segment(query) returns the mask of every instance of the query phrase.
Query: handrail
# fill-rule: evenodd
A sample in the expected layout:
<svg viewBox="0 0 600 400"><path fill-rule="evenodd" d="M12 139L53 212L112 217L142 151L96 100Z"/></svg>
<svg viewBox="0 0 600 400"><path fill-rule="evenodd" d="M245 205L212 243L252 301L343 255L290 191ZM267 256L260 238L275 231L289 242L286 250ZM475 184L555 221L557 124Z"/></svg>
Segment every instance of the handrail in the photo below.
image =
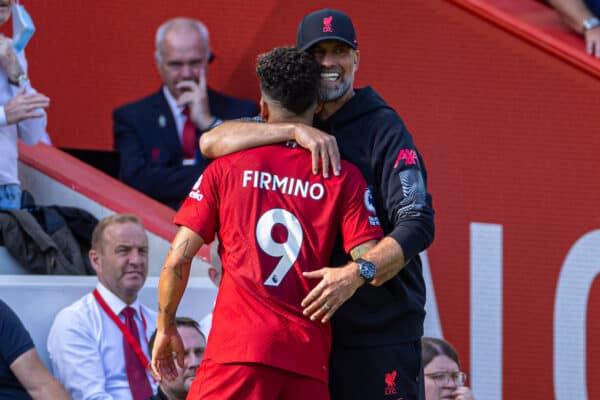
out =
<svg viewBox="0 0 600 400"><path fill-rule="evenodd" d="M177 231L177 227L172 223L176 211L141 193L57 148L40 143L34 146L29 146L19 143L19 155L20 161L103 206L118 213L134 213L139 216L146 228L158 236L170 242ZM210 254L208 246L203 246L198 254L210 260Z"/></svg>
<svg viewBox="0 0 600 400"><path fill-rule="evenodd" d="M543 16L534 23L530 20L525 20L516 15L506 11L510 2L501 2L505 7L499 7L498 2L493 2L489 0L445 0L495 25L508 33L526 41L540 49L566 62L595 77L600 78L600 60L590 56L584 51L583 41L570 39L574 35L557 35L550 33L548 27L553 27L555 32L568 31L566 27L562 26L558 17L554 11L542 4L538 4L532 0L526 6L538 12ZM540 22L544 23L542 27Z"/></svg>
<svg viewBox="0 0 600 400"><path fill-rule="evenodd" d="M117 212L133 212L141 218L145 226L159 236L171 241L177 229L171 222L175 213L172 209L152 199L70 155L54 147L40 143L34 146L27 146L20 142L19 151L20 161L36 169L66 186L80 193L104 206Z"/></svg>

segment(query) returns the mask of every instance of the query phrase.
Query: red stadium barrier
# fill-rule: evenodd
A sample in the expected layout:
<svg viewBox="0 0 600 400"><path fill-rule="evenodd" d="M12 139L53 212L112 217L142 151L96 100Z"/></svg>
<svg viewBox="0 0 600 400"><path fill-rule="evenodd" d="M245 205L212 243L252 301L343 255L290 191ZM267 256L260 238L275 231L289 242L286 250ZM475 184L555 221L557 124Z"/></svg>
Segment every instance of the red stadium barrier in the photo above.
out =
<svg viewBox="0 0 600 400"><path fill-rule="evenodd" d="M21 162L31 167L52 180L57 182L89 199L89 205L97 204L116 213L133 213L139 216L147 230L169 242L173 239L178 228L172 222L175 214L173 210L73 157L53 147L42 144L34 146L28 146L20 143L19 149ZM208 246L203 246L198 255L210 259ZM161 263L166 254L156 255ZM44 189L39 187L34 189L43 195ZM95 211L88 208L90 212Z"/></svg>

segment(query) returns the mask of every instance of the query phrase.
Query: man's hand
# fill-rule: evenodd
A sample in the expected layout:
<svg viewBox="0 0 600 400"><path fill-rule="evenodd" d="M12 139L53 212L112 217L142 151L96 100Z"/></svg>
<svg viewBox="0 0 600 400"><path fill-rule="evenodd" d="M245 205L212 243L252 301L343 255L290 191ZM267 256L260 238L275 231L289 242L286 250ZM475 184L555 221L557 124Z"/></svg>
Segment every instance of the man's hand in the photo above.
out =
<svg viewBox="0 0 600 400"><path fill-rule="evenodd" d="M600 27L595 27L597 28L590 29L585 32L585 36L586 48L587 53L597 58L600 58Z"/></svg>
<svg viewBox="0 0 600 400"><path fill-rule="evenodd" d="M12 44L12 40L0 34L0 65L4 68L10 81L17 81L18 77L23 74L23 70L19 64L15 53Z"/></svg>
<svg viewBox="0 0 600 400"><path fill-rule="evenodd" d="M9 125L17 123L25 119L34 118L39 118L45 115L41 112L37 110L49 107L50 100L48 97L40 93L32 93L26 94L24 88L21 88L18 93L5 104L4 107L7 123Z"/></svg>
<svg viewBox="0 0 600 400"><path fill-rule="evenodd" d="M152 370L155 376L159 381L163 379L172 380L178 377L178 372L175 366L175 359L174 354L176 354L176 361L181 369L184 365L184 347L182 341L175 324L163 331L157 330L152 355Z"/></svg>
<svg viewBox="0 0 600 400"><path fill-rule="evenodd" d="M190 111L190 116L197 128L203 131L209 128L209 127L213 121L209 106L205 70L203 69L198 83L192 80L182 81L177 84L177 89L184 91L177 100L178 107L188 107Z"/></svg>
<svg viewBox="0 0 600 400"><path fill-rule="evenodd" d="M304 272L303 276L316 279L321 278L321 280L302 301L301 305L304 309L303 313L312 320L322 317L321 322L326 323L344 302L348 300L365 281L360 277L355 263L351 263L344 267L336 268L324 268L309 272Z"/></svg>
<svg viewBox="0 0 600 400"><path fill-rule="evenodd" d="M322 161L322 173L325 178L329 177L329 172L330 168L337 177L341 170L339 149L335 137L310 126L303 124L295 124L294 136L297 143L304 148L309 150L312 155L312 165L313 173L317 174L319 170L319 162Z"/></svg>

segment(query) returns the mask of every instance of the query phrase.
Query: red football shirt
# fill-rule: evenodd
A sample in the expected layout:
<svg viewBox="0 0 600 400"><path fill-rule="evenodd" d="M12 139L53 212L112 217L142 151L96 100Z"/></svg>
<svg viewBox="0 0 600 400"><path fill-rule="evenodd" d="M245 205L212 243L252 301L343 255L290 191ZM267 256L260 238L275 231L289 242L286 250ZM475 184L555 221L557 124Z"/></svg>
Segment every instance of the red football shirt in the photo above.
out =
<svg viewBox="0 0 600 400"><path fill-rule="evenodd" d="M319 281L305 279L301 273L327 266L337 234L341 233L345 251L369 240L382 238L382 234L365 181L356 166L343 162L341 176L326 179L312 173L310 152L282 144L247 150L217 159L204 171L175 217L175 223L193 229L208 243L218 233L223 269L223 274L214 311L210 338L205 355L219 363L240 362L261 363L326 381L331 336L329 324L313 321L302 314L301 301Z"/></svg>

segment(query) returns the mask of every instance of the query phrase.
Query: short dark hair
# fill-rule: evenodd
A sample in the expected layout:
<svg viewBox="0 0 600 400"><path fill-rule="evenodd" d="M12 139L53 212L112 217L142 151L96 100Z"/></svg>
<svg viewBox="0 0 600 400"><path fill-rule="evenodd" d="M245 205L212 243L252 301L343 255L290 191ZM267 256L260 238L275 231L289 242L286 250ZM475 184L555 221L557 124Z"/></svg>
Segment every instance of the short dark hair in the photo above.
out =
<svg viewBox="0 0 600 400"><path fill-rule="evenodd" d="M175 322L176 326L179 327L183 326L184 327L190 327L196 329L200 334L205 341L207 339L200 329L199 324L196 320L188 317L176 317ZM152 352L156 336L156 330L155 330L149 340L148 345L149 353L152 354Z"/></svg>
<svg viewBox="0 0 600 400"><path fill-rule="evenodd" d="M268 52L258 56L256 68L256 73L259 80L261 90L268 98L277 102L285 109L296 114L302 114L317 101L320 76L320 66L311 55L304 51L294 47L277 47Z"/></svg>
<svg viewBox="0 0 600 400"><path fill-rule="evenodd" d="M428 337L423 337L421 341L422 345L422 364L425 368L435 357L439 356L444 355L448 357L454 361L460 368L460 364L456 350L447 342L441 339Z"/></svg>

